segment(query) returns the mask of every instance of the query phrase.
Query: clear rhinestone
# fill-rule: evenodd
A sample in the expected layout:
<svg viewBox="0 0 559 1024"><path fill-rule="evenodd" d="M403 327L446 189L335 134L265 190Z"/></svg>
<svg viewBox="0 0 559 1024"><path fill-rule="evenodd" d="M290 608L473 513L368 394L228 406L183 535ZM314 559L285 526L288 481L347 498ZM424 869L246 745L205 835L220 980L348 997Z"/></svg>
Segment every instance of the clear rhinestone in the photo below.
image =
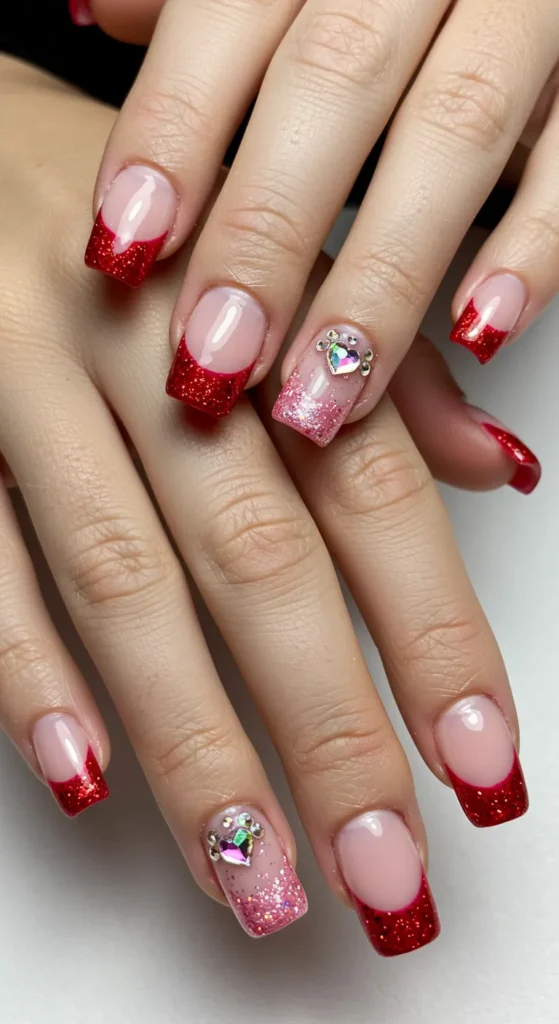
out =
<svg viewBox="0 0 559 1024"><path fill-rule="evenodd" d="M244 812L239 815L237 819L238 825L244 828L249 828L253 823L253 818L248 812Z"/></svg>
<svg viewBox="0 0 559 1024"><path fill-rule="evenodd" d="M350 336L348 339L348 344L354 348L357 344L357 340L354 336Z"/></svg>
<svg viewBox="0 0 559 1024"><path fill-rule="evenodd" d="M264 830L263 826L259 823L255 823L251 829L253 837L257 839L261 839L264 835Z"/></svg>
<svg viewBox="0 0 559 1024"><path fill-rule="evenodd" d="M324 351L329 348L330 342L329 342L325 339L319 339L316 344L316 349L319 351Z"/></svg>
<svg viewBox="0 0 559 1024"><path fill-rule="evenodd" d="M371 372L371 366L369 362L363 362L360 368L360 372L363 377L368 377Z"/></svg>
<svg viewBox="0 0 559 1024"><path fill-rule="evenodd" d="M336 332L338 331L331 329L333 330L328 331L327 336L328 340L331 341L335 341L339 340L340 336L339 332Z"/></svg>
<svg viewBox="0 0 559 1024"><path fill-rule="evenodd" d="M223 819L222 823L223 827L223 828L227 829L231 828L233 824L233 820L232 817L228 816Z"/></svg>
<svg viewBox="0 0 559 1024"><path fill-rule="evenodd" d="M215 862L219 861L221 856L219 850L215 847L210 850L209 855L211 860Z"/></svg>
<svg viewBox="0 0 559 1024"><path fill-rule="evenodd" d="M364 352L363 357L364 360L369 362L373 360L374 356L373 351L369 348Z"/></svg>
<svg viewBox="0 0 559 1024"><path fill-rule="evenodd" d="M216 831L214 830L210 830L207 835L207 841L210 845L214 845L216 843L218 839L218 835Z"/></svg>

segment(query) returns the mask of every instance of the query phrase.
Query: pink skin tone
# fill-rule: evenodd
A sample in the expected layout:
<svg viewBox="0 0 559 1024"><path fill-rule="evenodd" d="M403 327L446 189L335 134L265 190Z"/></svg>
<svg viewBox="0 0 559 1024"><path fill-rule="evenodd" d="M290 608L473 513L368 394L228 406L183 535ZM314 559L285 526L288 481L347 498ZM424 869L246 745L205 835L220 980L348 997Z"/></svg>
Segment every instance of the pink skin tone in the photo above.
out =
<svg viewBox="0 0 559 1024"><path fill-rule="evenodd" d="M260 938L271 934L289 925L305 914L308 906L305 892L268 819L261 811L246 805L239 805L224 809L215 815L204 830L203 839L205 843L208 831L213 829L220 838L234 835L238 814L249 813L265 830L261 839L254 838L250 864L240 863L229 863L222 859L212 862L219 883L232 909L245 932L253 938ZM233 819L229 826L224 822L227 818Z"/></svg>
<svg viewBox="0 0 559 1024"><path fill-rule="evenodd" d="M342 829L336 840L336 855L347 887L363 904L384 912L399 911L413 902L418 894L423 876L422 864L418 850L407 827L399 816L391 811L376 811L364 814L347 825Z"/></svg>
<svg viewBox="0 0 559 1024"><path fill-rule="evenodd" d="M121 171L114 180L104 198L101 209L102 217L105 224L116 236L113 245L115 254L121 254L134 242L144 242L159 238L169 232L174 222L178 201L175 191L164 176L150 167L136 166L128 166Z"/></svg>
<svg viewBox="0 0 559 1024"><path fill-rule="evenodd" d="M94 26L96 22L90 7L88 0L69 0L69 10L71 19L74 24L81 27Z"/></svg>
<svg viewBox="0 0 559 1024"><path fill-rule="evenodd" d="M443 715L437 724L435 731L437 744L444 762L458 778L475 787L487 788L496 786L510 775L515 758L515 748L505 719L495 703L485 696L475 696L459 702Z"/></svg>
<svg viewBox="0 0 559 1024"><path fill-rule="evenodd" d="M317 334L302 356L277 398L272 414L275 420L294 429L322 447L330 443L348 416L360 395L367 379L356 369L349 373L333 374L329 367L326 351L317 350L317 342L326 340L331 330L339 334L339 344L358 354L362 359L365 352L371 351L371 343L365 335L350 325L343 324L325 328ZM350 339L356 343L351 347Z"/></svg>
<svg viewBox="0 0 559 1024"><path fill-rule="evenodd" d="M47 715L38 721L33 732L33 745L45 779L56 783L65 782L83 773L90 742L84 731L74 718L68 715L56 713Z"/></svg>
<svg viewBox="0 0 559 1024"><path fill-rule="evenodd" d="M268 328L267 318L261 306L247 293L239 289L222 286L208 290L200 299L189 319L186 330L186 342L190 354L201 367L222 374L234 374L254 364L262 348Z"/></svg>

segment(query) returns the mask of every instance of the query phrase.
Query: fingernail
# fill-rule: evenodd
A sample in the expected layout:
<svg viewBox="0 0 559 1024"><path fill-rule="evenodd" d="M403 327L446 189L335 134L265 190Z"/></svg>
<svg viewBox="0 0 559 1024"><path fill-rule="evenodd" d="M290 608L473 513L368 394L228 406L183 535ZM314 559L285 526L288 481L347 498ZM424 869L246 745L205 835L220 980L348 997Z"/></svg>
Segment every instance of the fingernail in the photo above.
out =
<svg viewBox="0 0 559 1024"><path fill-rule="evenodd" d="M36 723L33 733L33 745L44 776L54 796L64 813L73 818L90 806L108 797L109 792L101 770L85 732L72 716L59 713L46 715Z"/></svg>
<svg viewBox="0 0 559 1024"><path fill-rule="evenodd" d="M279 422L292 428L324 448L332 441L355 404L374 365L374 355L369 341L363 333L348 325L337 325L325 329L314 338L279 394L272 412L273 418Z"/></svg>
<svg viewBox="0 0 559 1024"><path fill-rule="evenodd" d="M528 301L527 289L521 280L513 274L504 273L492 276L475 289L469 302L457 322L450 336L451 340L468 348L482 364L488 362L502 346L516 325Z"/></svg>
<svg viewBox="0 0 559 1024"><path fill-rule="evenodd" d="M528 797L521 765L509 729L499 708L489 697L475 696L460 701L441 717L435 727L436 742L447 773L466 816L476 827L490 827L522 816L528 810Z"/></svg>
<svg viewBox="0 0 559 1024"><path fill-rule="evenodd" d="M300 882L267 818L253 807L240 805L230 807L216 814L209 823L205 835L206 847L222 889L241 926L252 937L258 938L267 936L289 925L306 913L308 908L306 894Z"/></svg>
<svg viewBox="0 0 559 1024"><path fill-rule="evenodd" d="M207 291L200 299L191 316L181 340L167 380L166 394L212 417L224 417L230 413L243 392L264 342L268 327L266 314L254 298L240 289L222 286Z"/></svg>
<svg viewBox="0 0 559 1024"><path fill-rule="evenodd" d="M92 26L96 24L90 5L89 0L69 0L69 11L72 22L76 25L82 27Z"/></svg>
<svg viewBox="0 0 559 1024"><path fill-rule="evenodd" d="M441 931L436 908L417 848L409 831L400 816L393 812L384 810L365 813L351 822L342 829L335 842L335 851L341 873L364 930L376 951L383 956L395 956L413 951L433 941Z"/></svg>
<svg viewBox="0 0 559 1024"><path fill-rule="evenodd" d="M94 225L85 254L85 263L89 268L101 271L132 287L138 287L148 274L162 247L173 225L178 204L178 198L173 188L164 175L147 166L132 165L123 169L114 180L105 196Z"/></svg>
<svg viewBox="0 0 559 1024"><path fill-rule="evenodd" d="M542 473L541 464L533 452L501 423L482 410L475 407L469 407L469 411L473 419L481 425L485 432L497 442L513 466L513 472L508 485L523 494L528 495L533 492L540 480Z"/></svg>

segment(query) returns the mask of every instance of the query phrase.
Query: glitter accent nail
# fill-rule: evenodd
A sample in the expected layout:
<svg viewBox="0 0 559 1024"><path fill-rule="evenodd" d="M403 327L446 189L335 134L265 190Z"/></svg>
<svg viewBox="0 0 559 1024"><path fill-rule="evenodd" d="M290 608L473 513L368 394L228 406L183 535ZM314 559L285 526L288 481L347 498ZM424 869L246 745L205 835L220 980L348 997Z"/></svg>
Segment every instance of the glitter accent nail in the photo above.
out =
<svg viewBox="0 0 559 1024"><path fill-rule="evenodd" d="M47 714L37 722L33 732L33 745L46 781L63 812L70 817L75 816L94 804L108 798L109 792L100 767L83 729L72 716L60 713Z"/></svg>
<svg viewBox="0 0 559 1024"><path fill-rule="evenodd" d="M305 352L278 396L272 414L274 419L306 436L321 447L328 445L334 438L355 404L374 365L375 357L369 341L363 333L348 325L338 325L333 328L326 328L315 337Z"/></svg>
<svg viewBox="0 0 559 1024"><path fill-rule="evenodd" d="M258 810L244 806L235 806L219 812L212 818L206 831L206 848L223 891L241 926L251 937L262 938L288 926L307 912L306 894L278 839L266 817ZM223 824L224 818L232 818L230 827L224 830ZM250 826L245 816L250 816Z"/></svg>

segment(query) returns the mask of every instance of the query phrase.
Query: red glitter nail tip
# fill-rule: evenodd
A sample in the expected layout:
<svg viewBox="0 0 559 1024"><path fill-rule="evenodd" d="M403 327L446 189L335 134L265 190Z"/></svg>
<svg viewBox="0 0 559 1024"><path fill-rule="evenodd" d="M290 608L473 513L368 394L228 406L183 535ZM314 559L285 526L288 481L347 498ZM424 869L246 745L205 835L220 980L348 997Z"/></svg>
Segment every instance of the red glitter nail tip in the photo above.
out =
<svg viewBox="0 0 559 1024"><path fill-rule="evenodd" d="M473 825L480 828L492 827L519 818L527 812L529 805L528 795L525 780L518 756L515 751L513 767L507 778L493 787L475 787L458 778L446 764L445 769L464 812Z"/></svg>
<svg viewBox="0 0 559 1024"><path fill-rule="evenodd" d="M413 902L401 910L390 912L377 910L366 905L354 894L350 893L362 926L375 950L382 956L389 957L396 956L411 952L424 946L436 939L440 932L440 921L427 879L423 872L420 888L417 896Z"/></svg>
<svg viewBox="0 0 559 1024"><path fill-rule="evenodd" d="M499 444L507 456L517 464L517 468L508 485L527 496L535 489L541 478L542 472L539 461L532 451L514 435L497 424L487 422L483 422L482 426Z"/></svg>
<svg viewBox="0 0 559 1024"><path fill-rule="evenodd" d="M165 386L167 395L201 412L216 418L228 416L244 390L253 369L253 364L233 374L218 373L200 366L190 353L183 334Z"/></svg>
<svg viewBox="0 0 559 1024"><path fill-rule="evenodd" d="M85 263L88 268L100 271L116 279L132 288L136 288L144 281L164 244L168 231L155 239L147 241L133 242L122 253L115 253L114 246L116 235L105 224L100 210L96 220L85 253Z"/></svg>
<svg viewBox="0 0 559 1024"><path fill-rule="evenodd" d="M64 813L71 817L76 816L94 804L106 799L109 795L109 791L103 775L91 746L88 750L83 772L64 782L55 782L47 779L48 784L54 796Z"/></svg>
<svg viewBox="0 0 559 1024"><path fill-rule="evenodd" d="M471 299L451 333L450 340L462 345L474 354L480 363L484 364L491 360L505 342L510 332L498 330L487 324L476 331L476 327L480 321L480 317L473 301Z"/></svg>

